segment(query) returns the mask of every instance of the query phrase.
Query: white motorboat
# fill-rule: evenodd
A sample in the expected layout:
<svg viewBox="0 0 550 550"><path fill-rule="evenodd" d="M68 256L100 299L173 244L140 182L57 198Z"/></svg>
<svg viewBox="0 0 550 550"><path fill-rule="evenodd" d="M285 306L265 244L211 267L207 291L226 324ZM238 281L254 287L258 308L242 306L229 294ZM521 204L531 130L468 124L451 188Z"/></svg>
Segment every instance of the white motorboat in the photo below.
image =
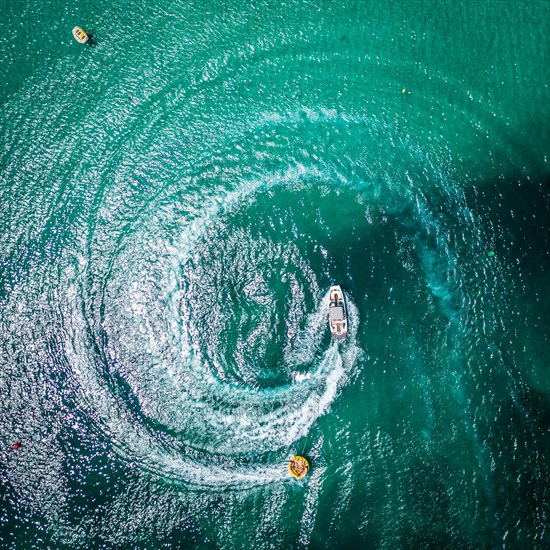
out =
<svg viewBox="0 0 550 550"><path fill-rule="evenodd" d="M334 338L338 340L342 340L346 338L347 334L347 312L343 293L339 285L334 285L330 287L329 296L329 324L331 332Z"/></svg>

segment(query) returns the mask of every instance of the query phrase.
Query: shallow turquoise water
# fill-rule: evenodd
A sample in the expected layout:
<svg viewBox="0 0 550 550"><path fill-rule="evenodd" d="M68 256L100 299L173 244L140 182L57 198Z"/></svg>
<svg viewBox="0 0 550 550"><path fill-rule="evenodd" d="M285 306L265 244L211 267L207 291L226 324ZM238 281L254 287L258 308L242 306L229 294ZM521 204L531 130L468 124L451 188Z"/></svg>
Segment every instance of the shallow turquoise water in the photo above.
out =
<svg viewBox="0 0 550 550"><path fill-rule="evenodd" d="M400 548L548 547L549 349L550 114L548 49L549 3L354 2L350 3L193 2L47 4L13 1L4 4L0 44L3 141L0 156L0 442L0 545L9 548ZM345 288L350 312L350 338L340 347L331 341L326 325L326 294L332 281ZM291 480L285 465L295 453L303 453L313 465L307 479ZM94 48L77 45L70 32L75 23L97 34Z"/></svg>

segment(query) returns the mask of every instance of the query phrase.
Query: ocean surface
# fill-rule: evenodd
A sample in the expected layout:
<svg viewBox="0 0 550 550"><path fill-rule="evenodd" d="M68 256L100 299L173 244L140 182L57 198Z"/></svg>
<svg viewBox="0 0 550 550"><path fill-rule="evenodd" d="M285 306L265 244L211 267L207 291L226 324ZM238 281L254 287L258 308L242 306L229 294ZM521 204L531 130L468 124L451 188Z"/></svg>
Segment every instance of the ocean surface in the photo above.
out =
<svg viewBox="0 0 550 550"><path fill-rule="evenodd" d="M0 8L0 548L383 549L549 548L550 544L550 117L550 2L310 1L157 0L140 2L4 0ZM348 303L350 335L343 344L332 341L327 324L328 288L340 283ZM286 467L294 454L303 454L312 465L306 478L294 481ZM76 24L96 35L96 46L79 45L70 34Z"/></svg>

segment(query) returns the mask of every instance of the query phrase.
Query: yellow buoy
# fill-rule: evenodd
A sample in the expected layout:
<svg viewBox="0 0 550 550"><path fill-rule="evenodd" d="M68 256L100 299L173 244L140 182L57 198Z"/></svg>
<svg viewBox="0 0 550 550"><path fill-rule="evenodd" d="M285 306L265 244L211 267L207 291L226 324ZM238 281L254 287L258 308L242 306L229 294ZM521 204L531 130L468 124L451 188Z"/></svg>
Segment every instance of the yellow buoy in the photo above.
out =
<svg viewBox="0 0 550 550"><path fill-rule="evenodd" d="M88 34L81 28L77 26L73 28L72 32L73 36L79 43L84 44L88 42L89 38Z"/></svg>
<svg viewBox="0 0 550 550"><path fill-rule="evenodd" d="M288 469L292 476L298 479L303 478L307 473L309 469L309 463L304 457L300 456L294 456L290 461L288 465Z"/></svg>

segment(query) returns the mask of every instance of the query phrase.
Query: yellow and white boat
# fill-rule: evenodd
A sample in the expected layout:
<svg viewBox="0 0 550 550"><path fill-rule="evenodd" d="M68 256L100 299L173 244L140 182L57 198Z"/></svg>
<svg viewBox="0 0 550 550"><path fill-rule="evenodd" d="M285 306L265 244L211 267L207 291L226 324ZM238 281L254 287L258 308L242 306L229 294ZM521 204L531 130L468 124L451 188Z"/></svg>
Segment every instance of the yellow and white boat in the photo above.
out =
<svg viewBox="0 0 550 550"><path fill-rule="evenodd" d="M81 28L77 26L73 28L72 32L73 36L78 42L82 44L86 44L89 40L89 35Z"/></svg>
<svg viewBox="0 0 550 550"><path fill-rule="evenodd" d="M309 462L304 457L300 456L294 456L290 461L288 465L289 471L294 478L299 479L304 477L307 473L309 469Z"/></svg>

